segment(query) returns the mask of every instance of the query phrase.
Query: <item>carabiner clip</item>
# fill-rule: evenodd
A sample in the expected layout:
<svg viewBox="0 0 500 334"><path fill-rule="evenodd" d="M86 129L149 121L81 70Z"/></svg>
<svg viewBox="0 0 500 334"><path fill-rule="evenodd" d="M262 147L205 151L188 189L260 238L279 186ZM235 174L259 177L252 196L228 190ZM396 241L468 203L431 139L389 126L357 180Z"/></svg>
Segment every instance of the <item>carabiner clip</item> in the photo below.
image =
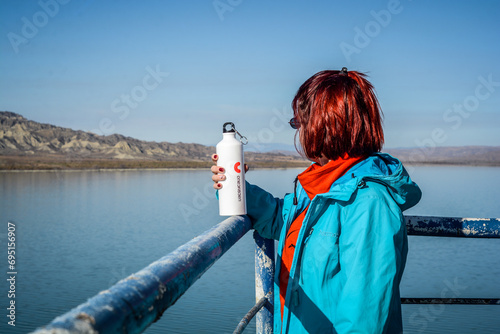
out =
<svg viewBox="0 0 500 334"><path fill-rule="evenodd" d="M240 142L244 145L246 145L248 143L248 139L244 136L239 133L236 129L234 123L230 122L226 122L223 126L223 133L230 132L234 131L240 138ZM232 128L229 130L225 129L228 125Z"/></svg>
<svg viewBox="0 0 500 334"><path fill-rule="evenodd" d="M242 145L244 145L248 144L248 139L244 136L239 133L236 129L233 123L232 128L237 134L238 134L240 138L240 143L241 141Z"/></svg>

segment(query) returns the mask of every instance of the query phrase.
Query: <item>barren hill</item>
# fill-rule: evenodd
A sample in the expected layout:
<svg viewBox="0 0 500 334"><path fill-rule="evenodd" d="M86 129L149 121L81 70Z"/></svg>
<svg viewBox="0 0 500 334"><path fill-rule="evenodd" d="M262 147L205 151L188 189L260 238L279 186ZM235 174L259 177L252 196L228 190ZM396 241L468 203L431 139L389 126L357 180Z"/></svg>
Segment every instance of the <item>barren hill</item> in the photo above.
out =
<svg viewBox="0 0 500 334"><path fill-rule="evenodd" d="M176 143L143 141L117 134L106 136L100 136L89 132L79 131L47 124L40 123L29 120L18 114L4 111L0 113L0 168L7 169L71 168L162 167L198 167L210 165L210 157L215 151L215 147L192 143ZM300 157L276 153L261 153L245 152L246 161L253 161L255 166L283 167L288 166L307 166L307 162Z"/></svg>
<svg viewBox="0 0 500 334"><path fill-rule="evenodd" d="M432 147L385 149L384 151L391 154L407 164L440 164L455 165L500 166L500 146L461 146L459 147Z"/></svg>
<svg viewBox="0 0 500 334"><path fill-rule="evenodd" d="M189 157L190 160L199 160L206 159L214 151L214 147L209 147L198 144L173 143L163 142L162 143L141 141L133 138L115 134L107 136L100 136L89 132L77 131L48 124L43 124L28 120L20 115L9 112L0 112L0 149L3 155L13 154L18 155L45 155L49 154L62 155L70 157L86 157L116 159L145 159L143 158L170 160Z"/></svg>

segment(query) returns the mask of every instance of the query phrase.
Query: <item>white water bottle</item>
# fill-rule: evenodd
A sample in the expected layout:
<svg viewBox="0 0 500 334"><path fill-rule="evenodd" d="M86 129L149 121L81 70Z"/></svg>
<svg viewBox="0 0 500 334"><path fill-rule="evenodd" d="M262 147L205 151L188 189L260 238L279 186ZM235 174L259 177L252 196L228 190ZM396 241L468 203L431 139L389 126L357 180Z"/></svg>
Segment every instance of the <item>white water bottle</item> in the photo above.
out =
<svg viewBox="0 0 500 334"><path fill-rule="evenodd" d="M222 216L243 215L247 213L246 208L245 175L243 147L243 143L235 137L237 132L242 140L247 140L236 131L234 123L228 122L223 125L223 139L216 146L216 153L219 157L216 165L224 167L226 179L221 181L222 188L218 190L219 204L219 214ZM231 129L227 129L229 125Z"/></svg>

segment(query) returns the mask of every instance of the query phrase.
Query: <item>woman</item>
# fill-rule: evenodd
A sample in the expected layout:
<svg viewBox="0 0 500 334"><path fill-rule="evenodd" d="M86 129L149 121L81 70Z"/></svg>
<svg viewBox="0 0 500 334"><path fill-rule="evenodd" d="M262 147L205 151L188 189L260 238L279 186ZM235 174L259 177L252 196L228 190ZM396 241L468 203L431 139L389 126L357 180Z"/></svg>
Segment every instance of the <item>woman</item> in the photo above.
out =
<svg viewBox="0 0 500 334"><path fill-rule="evenodd" d="M402 324L399 285L406 261L407 249L406 227L402 212L418 203L422 194L400 162L389 155L380 153L384 139L379 105L372 87L363 74L343 68L342 71L322 71L309 78L299 89L292 103L294 115L289 124L297 130L301 147L306 157L314 163L296 178L294 192L279 200L255 185L247 184L247 211L254 227L262 237L279 240L276 265L274 313L275 333L402 333ZM218 166L212 166L214 188L221 189L225 177Z"/></svg>

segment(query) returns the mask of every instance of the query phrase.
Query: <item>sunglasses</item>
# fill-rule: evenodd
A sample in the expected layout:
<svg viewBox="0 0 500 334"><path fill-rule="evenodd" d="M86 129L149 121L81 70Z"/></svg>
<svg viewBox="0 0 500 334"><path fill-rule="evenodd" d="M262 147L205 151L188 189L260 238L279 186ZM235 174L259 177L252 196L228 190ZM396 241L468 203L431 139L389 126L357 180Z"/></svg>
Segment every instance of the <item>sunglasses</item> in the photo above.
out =
<svg viewBox="0 0 500 334"><path fill-rule="evenodd" d="M298 118L294 117L289 121L290 126L294 129L298 129L300 128L300 124L297 119Z"/></svg>

